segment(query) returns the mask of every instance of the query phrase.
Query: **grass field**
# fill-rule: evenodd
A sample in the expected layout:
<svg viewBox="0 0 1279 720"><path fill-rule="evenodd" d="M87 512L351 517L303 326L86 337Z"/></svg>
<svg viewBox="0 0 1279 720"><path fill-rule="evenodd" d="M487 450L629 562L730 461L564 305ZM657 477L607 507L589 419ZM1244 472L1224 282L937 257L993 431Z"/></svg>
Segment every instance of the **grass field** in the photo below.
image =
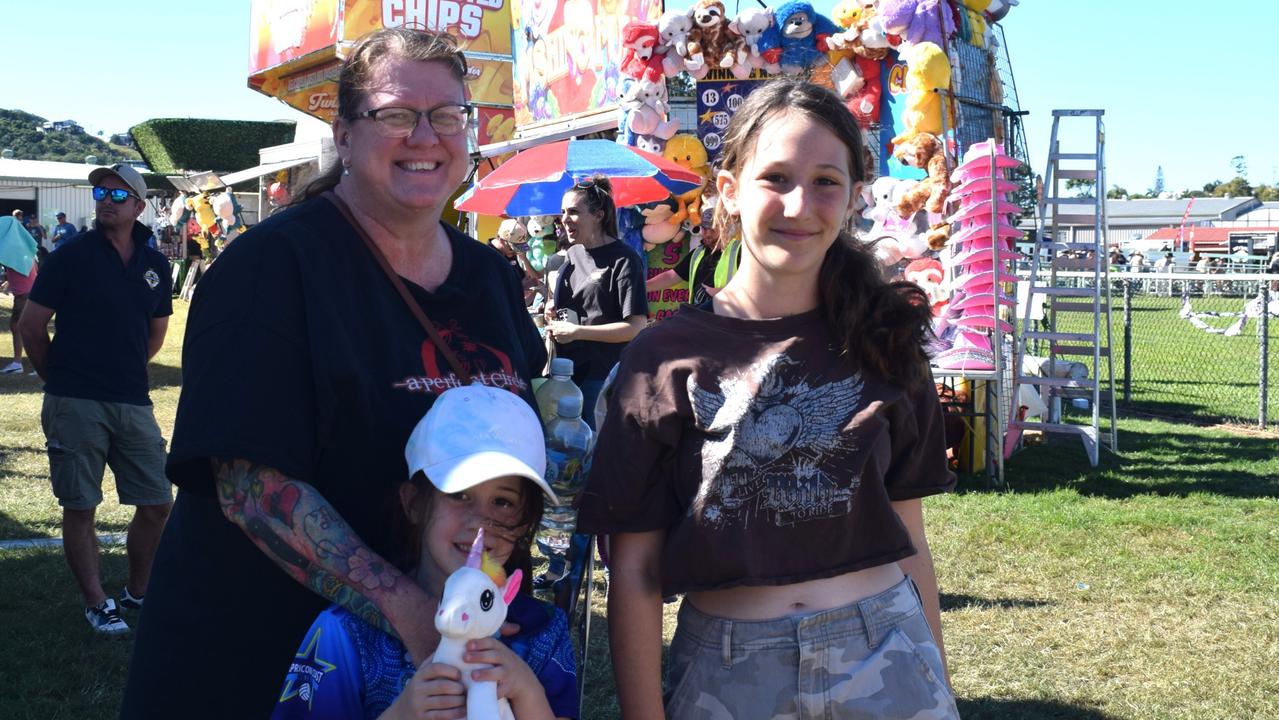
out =
<svg viewBox="0 0 1279 720"><path fill-rule="evenodd" d="M1259 416L1260 350L1257 319L1250 319L1245 330L1235 337L1205 332L1179 316L1182 298L1146 294L1132 298L1131 350L1131 412L1166 418L1189 418L1201 422L1232 422L1256 425ZM1269 319L1268 424L1279 425L1279 318ZM1112 326L1117 397L1122 401L1125 369L1123 301L1118 291L1112 301ZM1191 306L1196 313L1240 313L1249 298L1193 297ZM1061 315L1059 330L1092 332L1091 315ZM1210 327L1223 330L1235 322L1236 317L1203 317L1202 321Z"/></svg>
<svg viewBox="0 0 1279 720"><path fill-rule="evenodd" d="M1279 469L1279 435L1214 429L1143 419L1120 422L1122 456L1103 453L1099 468L1089 468L1078 441L1065 436L1021 451L1006 466L1011 491L995 494L966 479L956 493L926 501L927 521L943 594L943 620L954 683L963 717L1000 719L1117 718L1172 720L1279 718ZM79 600L59 550L0 550L0 718L115 718L129 652L129 643L93 638L80 615ZM0 377L0 539L57 535L58 509L48 490L39 417L40 392L34 377ZM606 618L597 606L587 678L586 718L618 718L607 650ZM187 306L177 302L169 342L151 370L161 427L171 429L178 388L178 350ZM124 577L123 549L110 547L103 562L107 591L118 591ZM103 530L122 531L129 514L116 506L109 486L101 513ZM8 298L0 298L0 328L7 322ZM9 336L0 332L0 354Z"/></svg>

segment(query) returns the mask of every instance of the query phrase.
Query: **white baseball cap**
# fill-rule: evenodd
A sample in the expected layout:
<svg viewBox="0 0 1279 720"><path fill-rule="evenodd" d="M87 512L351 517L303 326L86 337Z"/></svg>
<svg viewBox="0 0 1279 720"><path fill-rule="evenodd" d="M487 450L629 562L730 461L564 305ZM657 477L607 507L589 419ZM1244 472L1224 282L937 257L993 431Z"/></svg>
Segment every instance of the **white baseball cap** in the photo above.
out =
<svg viewBox="0 0 1279 720"><path fill-rule="evenodd" d="M99 167L93 170L88 177L88 181L94 185L98 185L104 177L113 176L118 178L131 188L138 198L145 200L147 196L147 187L140 173L129 164L119 163L108 167Z"/></svg>
<svg viewBox="0 0 1279 720"><path fill-rule="evenodd" d="M544 478L546 464L545 441L539 417L529 404L512 392L503 389L474 384L447 389L440 395L412 432L406 445L405 454L410 478L420 470L442 492L450 494L462 491L494 478L506 476L524 477L536 483L553 505L560 502Z"/></svg>

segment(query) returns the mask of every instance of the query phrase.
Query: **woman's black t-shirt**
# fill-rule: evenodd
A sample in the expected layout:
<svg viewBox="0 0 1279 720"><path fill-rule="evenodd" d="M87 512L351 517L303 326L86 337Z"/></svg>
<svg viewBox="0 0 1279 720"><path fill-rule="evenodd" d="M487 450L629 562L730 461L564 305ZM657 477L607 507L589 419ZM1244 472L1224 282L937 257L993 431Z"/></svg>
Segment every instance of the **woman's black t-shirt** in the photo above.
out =
<svg viewBox="0 0 1279 720"><path fill-rule="evenodd" d="M566 262L560 272L554 296L556 310L570 310L577 315L577 324L589 326L620 322L633 315L647 315L648 309L645 289L643 261L635 250L620 241L614 241L596 248L588 249L580 245L573 245L568 249ZM579 384L589 380L604 380L616 362L626 344L580 340L556 345L557 356L574 360L574 381Z"/></svg>
<svg viewBox="0 0 1279 720"><path fill-rule="evenodd" d="M315 511L292 523L302 529L343 521L378 554L390 558L397 544L393 534L398 485L408 478L404 450L408 435L439 393L460 383L350 225L331 204L320 198L271 217L232 243L200 281L190 311L183 354L183 385L166 473L181 490L156 559L125 703L125 717L160 716L267 717L279 692L281 673L311 621L329 603L281 571L240 529L223 517L216 496L210 458L239 458L270 467L314 486L342 518ZM448 227L454 262L443 285L432 293L406 280L411 293L477 382L511 389L531 401L530 379L545 362L545 350L523 304L519 286L505 259L492 249ZM215 677L237 689L193 704L183 688ZM282 515L304 511L295 496L271 499Z"/></svg>

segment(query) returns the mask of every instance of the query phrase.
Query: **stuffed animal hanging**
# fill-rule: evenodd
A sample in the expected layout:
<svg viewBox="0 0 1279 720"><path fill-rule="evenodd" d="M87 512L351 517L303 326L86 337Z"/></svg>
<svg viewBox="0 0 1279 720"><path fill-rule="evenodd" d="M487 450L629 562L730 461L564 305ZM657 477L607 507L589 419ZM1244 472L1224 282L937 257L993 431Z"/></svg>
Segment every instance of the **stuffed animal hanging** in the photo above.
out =
<svg viewBox="0 0 1279 720"><path fill-rule="evenodd" d="M948 90L951 82L951 68L948 58L939 46L925 41L908 47L901 51L900 56L907 64L905 84L907 98L902 115L904 132L891 140L894 145L906 142L912 136L920 133L943 134L943 112L947 116L946 127L954 127L953 103L948 98L944 98L936 90Z"/></svg>
<svg viewBox="0 0 1279 720"><path fill-rule="evenodd" d="M927 133L919 133L894 147L894 157L904 165L927 170L927 177L901 198L897 207L899 214L903 217L907 217L924 208L930 213L938 214L942 213L951 185L942 144L937 136Z"/></svg>
<svg viewBox="0 0 1279 720"><path fill-rule="evenodd" d="M621 107L624 114L627 129L637 135L652 135L667 140L677 132L679 125L679 120L667 120L669 108L665 78L660 77L654 81L645 78L632 82L623 95Z"/></svg>
<svg viewBox="0 0 1279 720"><path fill-rule="evenodd" d="M705 147L697 136L689 134L679 134L668 140L664 156L668 159L698 174L702 179L702 184L692 190L676 197L678 206L675 218L681 223L687 220L692 225L700 225L701 199L704 188L710 177L709 161Z"/></svg>
<svg viewBox="0 0 1279 720"><path fill-rule="evenodd" d="M940 47L946 47L949 39L955 32L955 23L948 4L942 0L882 0L879 5L879 14L888 33L899 35L905 44L932 43Z"/></svg>
<svg viewBox="0 0 1279 720"><path fill-rule="evenodd" d="M664 55L664 71L668 77L673 76L682 70L699 79L706 76L707 70L702 56L691 53L688 44L689 36L694 26L693 20L689 11L667 10L659 18L658 27L662 45L658 52Z"/></svg>
<svg viewBox="0 0 1279 720"><path fill-rule="evenodd" d="M517 568L508 579L501 566L490 560L484 547L482 526L477 532L465 565L452 573L446 581L434 623L442 638L432 658L432 662L450 665L461 671L461 680L466 689L467 720L515 720L508 701L497 696L497 684L492 681L474 681L471 676L472 671L492 666L464 662L463 658L468 640L496 636L506 618L507 609L519 590L522 573Z"/></svg>
<svg viewBox="0 0 1279 720"><path fill-rule="evenodd" d="M622 44L625 52L619 69L623 74L636 79L645 79L655 82L661 81L665 77L663 55L658 50L661 40L658 28L655 24L636 21L630 21L622 29Z"/></svg>
<svg viewBox="0 0 1279 720"><path fill-rule="evenodd" d="M834 35L827 42L833 51L847 51L859 56L876 60L884 60L891 45L889 36L882 20L878 15L876 2L863 0L842 0L834 9L832 19L845 30Z"/></svg>
<svg viewBox="0 0 1279 720"><path fill-rule="evenodd" d="M762 51L766 62L780 65L781 71L787 74L797 74L826 59L826 54L829 50L827 39L841 30L833 21L815 11L810 3L800 0L793 0L778 7L774 12L776 26L765 33Z"/></svg>
<svg viewBox="0 0 1279 720"><path fill-rule="evenodd" d="M770 66L764 59L761 53L761 43L765 34L773 25L773 16L771 10L764 8L750 8L739 13L729 25L729 29L743 39L747 52L745 76L736 71L734 76L745 77L752 69L764 69L771 73L780 72L780 66Z"/></svg>
<svg viewBox="0 0 1279 720"><path fill-rule="evenodd" d="M673 198L639 206L636 209L643 218L644 222L641 232L644 251L648 252L658 245L672 241L679 236L683 223L677 216L678 206Z"/></svg>
<svg viewBox="0 0 1279 720"><path fill-rule="evenodd" d="M914 180L885 177L881 177L863 188L862 195L867 206L863 213L864 218L872 221L873 225L863 236L866 241L874 243L875 255L883 266L892 268L902 260L921 257L928 249L926 234L928 227L926 216L922 212L903 217L897 213L897 205L903 195L910 192L918 182Z"/></svg>
<svg viewBox="0 0 1279 720"><path fill-rule="evenodd" d="M724 5L720 0L698 0L691 10L694 26L689 35L690 53L695 55L700 52L703 56L707 66L726 69L745 64L748 56L745 42L741 36L730 32Z"/></svg>

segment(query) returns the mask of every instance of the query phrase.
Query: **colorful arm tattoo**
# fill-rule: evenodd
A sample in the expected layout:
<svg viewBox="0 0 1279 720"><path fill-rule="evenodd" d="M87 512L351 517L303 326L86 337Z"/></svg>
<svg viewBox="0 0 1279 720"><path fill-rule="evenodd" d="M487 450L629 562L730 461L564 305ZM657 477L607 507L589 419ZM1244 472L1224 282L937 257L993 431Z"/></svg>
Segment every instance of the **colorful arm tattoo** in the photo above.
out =
<svg viewBox="0 0 1279 720"><path fill-rule="evenodd" d="M272 468L242 460L213 459L213 468L223 512L271 559L297 581L322 596L340 605L370 624L392 634L396 632L379 608L379 600L394 591L398 583L407 581L398 568L373 553L315 488L304 482L289 477Z"/></svg>

